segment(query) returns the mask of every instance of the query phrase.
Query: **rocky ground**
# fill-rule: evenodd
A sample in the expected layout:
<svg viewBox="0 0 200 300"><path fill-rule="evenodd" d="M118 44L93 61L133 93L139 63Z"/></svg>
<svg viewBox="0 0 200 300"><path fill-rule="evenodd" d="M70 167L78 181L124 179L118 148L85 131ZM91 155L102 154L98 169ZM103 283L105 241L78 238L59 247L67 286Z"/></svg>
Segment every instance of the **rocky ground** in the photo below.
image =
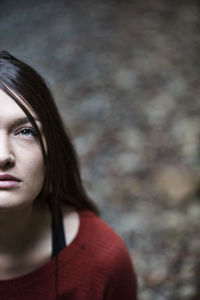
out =
<svg viewBox="0 0 200 300"><path fill-rule="evenodd" d="M130 250L138 276L139 286L139 300L200 300L200 262L199 258L200 246L199 235L200 203L200 93L199 84L200 66L199 62L200 40L200 14L198 1L167 1L163 0L135 1L92 1L87 0L81 1L12 1L1 1L0 21L1 46L32 65L46 78L53 92L64 119L73 136L80 158L86 188L102 211L102 217L122 236Z"/></svg>

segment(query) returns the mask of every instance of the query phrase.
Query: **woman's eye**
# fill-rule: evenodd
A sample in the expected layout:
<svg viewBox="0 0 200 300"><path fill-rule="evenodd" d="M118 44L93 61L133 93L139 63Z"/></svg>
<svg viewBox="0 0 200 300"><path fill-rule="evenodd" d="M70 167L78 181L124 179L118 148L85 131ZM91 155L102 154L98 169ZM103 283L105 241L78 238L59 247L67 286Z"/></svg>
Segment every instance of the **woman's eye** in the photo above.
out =
<svg viewBox="0 0 200 300"><path fill-rule="evenodd" d="M20 129L17 133L17 135L28 137L36 137L37 135L37 133L34 129L30 128L24 128Z"/></svg>

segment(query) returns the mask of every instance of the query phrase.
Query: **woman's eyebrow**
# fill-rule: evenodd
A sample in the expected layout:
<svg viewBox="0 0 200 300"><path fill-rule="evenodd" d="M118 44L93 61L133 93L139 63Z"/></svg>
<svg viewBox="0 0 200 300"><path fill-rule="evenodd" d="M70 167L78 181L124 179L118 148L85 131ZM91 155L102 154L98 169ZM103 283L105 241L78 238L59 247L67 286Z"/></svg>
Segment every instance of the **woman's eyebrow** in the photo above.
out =
<svg viewBox="0 0 200 300"><path fill-rule="evenodd" d="M23 118L19 118L17 119L12 122L12 126L14 127L25 124L26 123L31 123L31 121L27 118L29 117L21 117ZM40 121L36 118L34 118L35 121Z"/></svg>

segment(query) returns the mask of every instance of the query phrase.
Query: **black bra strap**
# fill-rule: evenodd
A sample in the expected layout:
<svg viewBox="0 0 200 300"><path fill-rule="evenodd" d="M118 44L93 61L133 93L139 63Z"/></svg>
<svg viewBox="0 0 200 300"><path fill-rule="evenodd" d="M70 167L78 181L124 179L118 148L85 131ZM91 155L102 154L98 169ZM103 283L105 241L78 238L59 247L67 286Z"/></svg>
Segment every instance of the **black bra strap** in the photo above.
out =
<svg viewBox="0 0 200 300"><path fill-rule="evenodd" d="M55 221L53 217L51 204L48 198L48 202L51 214L51 219L52 239L52 257L56 256L58 253L66 247L66 242L64 229L63 222L62 213L60 209L59 210L59 215L58 226L56 227Z"/></svg>

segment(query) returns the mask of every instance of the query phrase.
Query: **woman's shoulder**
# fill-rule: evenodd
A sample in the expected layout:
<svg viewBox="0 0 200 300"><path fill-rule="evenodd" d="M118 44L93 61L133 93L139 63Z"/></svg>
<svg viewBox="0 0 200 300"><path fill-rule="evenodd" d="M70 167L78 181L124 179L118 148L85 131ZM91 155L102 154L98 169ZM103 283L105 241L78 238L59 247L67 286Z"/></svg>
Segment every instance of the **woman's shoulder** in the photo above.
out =
<svg viewBox="0 0 200 300"><path fill-rule="evenodd" d="M80 213L80 227L82 223L84 231L81 239L81 243L85 243L85 250L88 251L88 257L95 267L96 272L98 269L98 274L104 274L107 281L108 294L113 296L107 299L124 299L123 296L127 299L136 299L137 283L136 277L131 256L124 242L120 236L103 220L97 216L93 213L88 211L84 211Z"/></svg>
<svg viewBox="0 0 200 300"><path fill-rule="evenodd" d="M68 245L71 244L76 237L79 231L80 223L80 219L79 214L74 208L64 205L66 206L62 206L63 225L64 227L65 236L65 240L66 240Z"/></svg>
<svg viewBox="0 0 200 300"><path fill-rule="evenodd" d="M126 246L124 242L121 237L117 234L113 228L109 225L101 218L91 211L87 210L77 211L66 209L64 212L64 216L63 220L66 238L68 245L72 244L79 244L81 248L85 250L86 255L96 262L102 263L106 264L106 262L110 263L114 265L119 264L119 260L125 264L131 265L131 260L130 255Z"/></svg>
<svg viewBox="0 0 200 300"><path fill-rule="evenodd" d="M117 260L119 263L119 259L128 261L130 264L130 256L128 252L127 248L124 242L120 236L116 233L114 229L109 226L103 219L96 215L92 212L88 211L79 212L80 222L80 227L82 226L82 233L80 237L81 241L87 243L88 249L91 253L93 255L97 258L102 259L105 263L105 259L107 256L108 261L112 261Z"/></svg>
<svg viewBox="0 0 200 300"><path fill-rule="evenodd" d="M63 217L63 221L66 240L68 245L72 243L75 239L82 243L88 245L88 251L94 251L97 256L99 251L99 253L103 253L103 248L106 253L112 252L127 252L127 250L123 240L104 220L91 211L87 210L83 210L77 211L72 208L65 207L62 209Z"/></svg>
<svg viewBox="0 0 200 300"><path fill-rule="evenodd" d="M89 210L78 211L77 213L79 220L79 225L77 233L68 250L73 258L70 262L74 269L79 270L79 273L83 272L82 282L85 275L92 283L95 278L95 287L98 282L105 289L108 296L106 299L123 299L124 295L128 299L136 299L137 283L132 260L127 248L123 240L104 220ZM74 249L76 249L76 255L74 255ZM68 253L66 248L66 254Z"/></svg>
<svg viewBox="0 0 200 300"><path fill-rule="evenodd" d="M90 239L94 241L104 242L105 243L108 239L110 246L112 246L114 242L114 246L116 246L116 244L123 245L125 245L124 244L120 236L115 232L113 228L100 217L98 216L94 213L90 211L80 211L79 214L80 222L80 226L82 225L85 229L85 235Z"/></svg>

